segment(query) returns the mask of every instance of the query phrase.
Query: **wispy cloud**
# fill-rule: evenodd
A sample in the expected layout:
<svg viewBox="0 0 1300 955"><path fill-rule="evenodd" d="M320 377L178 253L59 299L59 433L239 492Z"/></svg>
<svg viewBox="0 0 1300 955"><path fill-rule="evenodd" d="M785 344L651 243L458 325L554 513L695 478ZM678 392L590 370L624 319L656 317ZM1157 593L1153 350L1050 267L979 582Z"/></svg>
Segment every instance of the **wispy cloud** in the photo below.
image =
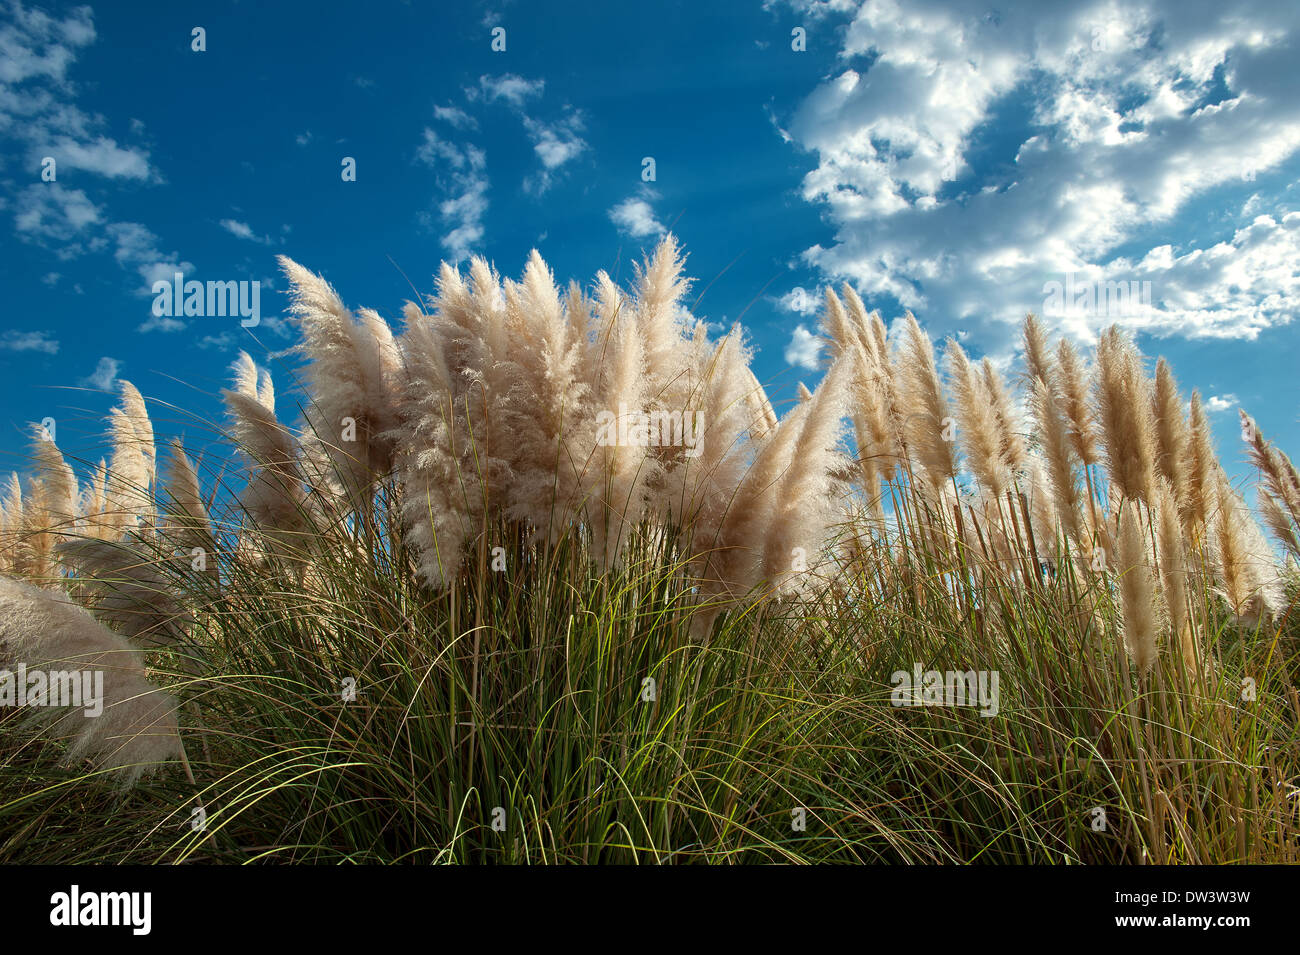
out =
<svg viewBox="0 0 1300 955"><path fill-rule="evenodd" d="M142 281L139 291L141 295L149 295L156 281L173 279L175 272L190 273L194 268L193 264L180 258L177 253L165 254L159 249L157 235L140 223L111 223L105 231L115 244L114 258L123 268L134 268Z"/></svg>
<svg viewBox="0 0 1300 955"><path fill-rule="evenodd" d="M481 99L491 102L502 100L517 109L522 110L529 98L541 96L545 86L544 79L529 80L514 74L506 74L497 76L484 75L480 77L478 87L466 88L466 96L471 102Z"/></svg>
<svg viewBox="0 0 1300 955"><path fill-rule="evenodd" d="M490 184L486 172L486 154L474 145L457 143L442 139L431 129L426 128L416 154L416 160L438 172L438 189L443 198L437 203L438 219L450 229L440 238L444 248L459 261L467 258L482 241L484 235L483 218L488 208L487 192Z"/></svg>
<svg viewBox="0 0 1300 955"><path fill-rule="evenodd" d="M90 6L75 7L61 19L11 0L0 39L0 127L21 144L30 167L36 167L46 156L55 160L55 171L79 170L107 178L155 179L146 148L121 144L103 131L105 117L81 109L75 101L76 92L67 75L82 49L96 40ZM132 125L132 132L140 132L139 125Z"/></svg>
<svg viewBox="0 0 1300 955"><path fill-rule="evenodd" d="M163 179L150 164L147 149L123 145L103 131L107 118L84 111L77 103L77 89L67 76L81 49L96 38L90 7L77 7L61 20L13 0L8 7L8 20L0 30L0 127L26 147L33 169L45 156L54 159L56 177L71 171L78 186L71 188L58 179L31 183L18 193L12 205L14 231L21 240L47 248L62 260L111 251L116 262L124 269L135 271L146 284L141 293L146 295L153 275L185 266L176 255L163 253L153 232L140 223L116 221L107 207L87 193L96 185L92 177L158 182ZM137 119L127 124L131 135L142 135L145 126Z"/></svg>
<svg viewBox="0 0 1300 955"><path fill-rule="evenodd" d="M86 141L78 141L67 135L54 137L50 144L50 155L57 160L57 168L63 170L69 169L86 171L108 178L146 179L152 174L147 152L140 149L119 147L115 140L102 136Z"/></svg>
<svg viewBox="0 0 1300 955"><path fill-rule="evenodd" d="M49 354L56 354L60 346L59 342L50 337L50 333L45 331L22 331L11 330L0 333L0 350L23 352L31 351Z"/></svg>
<svg viewBox="0 0 1300 955"><path fill-rule="evenodd" d="M452 106L434 106L434 116L438 121L445 122L457 129L466 130L476 130L478 126L477 120L462 109Z"/></svg>
<svg viewBox="0 0 1300 955"><path fill-rule="evenodd" d="M265 245L272 245L275 241L269 236L260 236L256 234L250 225L239 220L229 219L223 219L219 223L222 228L239 238Z"/></svg>
<svg viewBox="0 0 1300 955"><path fill-rule="evenodd" d="M544 79L529 79L513 74L481 76L477 87L465 88L467 102L504 103L519 115L523 127L541 164L541 168L524 179L522 186L526 192L539 195L547 191L558 178L561 169L589 148L581 134L585 126L582 112L565 103L559 118L546 118L530 114L527 109L530 101L542 97L545 87ZM477 122L465 112L455 107L435 107L435 116L459 129L477 128Z"/></svg>
<svg viewBox="0 0 1300 955"><path fill-rule="evenodd" d="M15 204L14 227L19 236L25 240L55 247L61 257L70 258L83 253L91 241L90 227L101 224L105 218L103 210L80 189L70 189L57 182L31 184L18 194Z"/></svg>

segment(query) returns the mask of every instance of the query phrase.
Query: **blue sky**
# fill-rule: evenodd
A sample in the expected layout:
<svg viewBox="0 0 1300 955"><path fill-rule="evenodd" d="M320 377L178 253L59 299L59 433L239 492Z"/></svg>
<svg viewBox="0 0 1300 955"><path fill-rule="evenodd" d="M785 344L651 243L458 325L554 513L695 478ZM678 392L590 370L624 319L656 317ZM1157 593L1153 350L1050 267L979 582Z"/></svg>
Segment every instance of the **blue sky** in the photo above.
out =
<svg viewBox="0 0 1300 955"><path fill-rule="evenodd" d="M1014 363L1017 320L1044 309L1045 282L1150 281L1152 307L1118 316L1078 310L1045 315L1048 325L1085 343L1113 320L1137 330L1144 351L1169 357L1183 387L1209 399L1225 464L1243 475L1235 409L1244 406L1293 456L1300 446L1297 326L1300 147L1300 11L1294 3L1086 2L1073 4L932 2L652 3L307 4L0 4L0 322L0 467L18 467L26 423L54 416L67 454L97 458L113 379L126 377L157 401L158 428L204 444L198 420L220 417L216 394L239 347L261 361L291 345L274 257L283 252L328 278L351 306L371 306L397 324L402 302L430 291L439 260L482 254L513 276L536 246L563 283L607 270L621 280L665 228L685 243L695 312L724 328L739 318L757 348L756 373L782 399L819 377L814 336L819 288L848 280L890 320L910 307L936 338L957 334L969 351ZM187 279L261 282L262 324L245 330L237 318L156 319L151 283L181 270ZM282 394L291 385L291 359L270 359ZM356 181L341 178L344 157L355 159ZM192 50L193 28L203 27L206 50ZM654 157L655 182L643 181L643 159ZM505 29L505 51L491 49L495 27ZM55 181L42 179L44 158L55 158Z"/></svg>

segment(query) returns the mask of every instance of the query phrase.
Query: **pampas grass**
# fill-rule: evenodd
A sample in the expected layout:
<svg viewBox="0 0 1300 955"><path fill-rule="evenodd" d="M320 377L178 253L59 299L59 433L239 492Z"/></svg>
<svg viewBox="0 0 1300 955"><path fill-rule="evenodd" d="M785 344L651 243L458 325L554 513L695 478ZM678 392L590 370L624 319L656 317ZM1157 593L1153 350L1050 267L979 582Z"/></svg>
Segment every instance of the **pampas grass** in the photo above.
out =
<svg viewBox="0 0 1300 955"><path fill-rule="evenodd" d="M1291 657L1290 584L1244 499L1220 467L1198 394L1184 407L1171 367L1160 360L1151 379L1132 340L1106 329L1093 358L1026 318L1022 391L950 341L940 371L932 339L910 314L889 330L850 287L826 291L822 325L832 356L825 376L780 415L754 373L742 328L714 339L685 306L685 255L670 237L640 263L627 290L600 272L589 287L561 286L536 252L512 280L481 259L438 269L432 296L404 307L400 329L369 308L350 309L324 278L284 258L303 365L297 386L277 394L269 372L242 352L231 370L223 434L237 455L208 450L197 462L173 439L159 480L153 426L137 389L126 385L111 416L107 465L79 466L38 431L26 483L14 475L0 496L0 593L24 628L0 630L11 658L125 660L113 693L121 718L97 728L56 719L0 763L42 813L59 811L41 774L107 768L171 806L213 805L222 824L176 839L174 821L142 808L148 831L130 845L98 834L112 859L451 860L478 861L871 860L1134 861L1297 860L1295 806L1260 784L1259 753L1269 752L1278 779L1295 777ZM890 707L888 676L919 661L1003 673L1000 716ZM1263 520L1285 548L1299 536L1295 468L1248 425ZM177 732L203 741L193 777L135 778L180 752ZM1247 674L1268 685L1249 720L1221 720ZM789 837L789 804L821 807L817 839ZM1076 822L1096 804L1115 812L1115 834L1099 842ZM512 840L486 827L485 811L508 806ZM55 846L15 836L0 843L57 858Z"/></svg>
<svg viewBox="0 0 1300 955"><path fill-rule="evenodd" d="M1146 502L1150 500L1155 452L1155 427L1149 383L1142 369L1140 358L1134 345L1115 326L1103 332L1097 350L1097 379L1095 390L1097 413L1106 454L1107 472L1111 487L1124 499Z"/></svg>
<svg viewBox="0 0 1300 955"><path fill-rule="evenodd" d="M1260 473L1259 502L1260 510L1266 525L1276 538L1293 556L1300 558L1300 476L1289 457L1265 439L1250 416L1241 410L1242 431L1250 459Z"/></svg>
<svg viewBox="0 0 1300 955"><path fill-rule="evenodd" d="M1154 665L1157 652L1157 615L1153 574L1148 558L1138 507L1134 502L1126 501L1120 509L1117 552L1120 601L1123 617L1123 631L1125 645L1139 671L1144 674Z"/></svg>
<svg viewBox="0 0 1300 955"><path fill-rule="evenodd" d="M64 761L72 763L85 756L96 768L113 774L127 787L163 762L180 756L174 700L154 687L145 677L142 654L129 643L96 622L87 612L62 596L0 576L0 667L11 670L21 663L29 670L102 673L103 711L98 715L87 715L83 709L34 711L31 716L44 724L45 735L69 739Z"/></svg>

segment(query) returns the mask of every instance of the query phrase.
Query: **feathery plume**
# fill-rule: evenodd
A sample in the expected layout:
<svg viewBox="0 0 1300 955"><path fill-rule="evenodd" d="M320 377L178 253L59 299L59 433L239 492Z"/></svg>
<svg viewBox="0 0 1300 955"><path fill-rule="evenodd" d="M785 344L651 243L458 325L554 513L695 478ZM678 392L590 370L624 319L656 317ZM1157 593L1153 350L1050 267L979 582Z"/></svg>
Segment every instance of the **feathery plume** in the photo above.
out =
<svg viewBox="0 0 1300 955"><path fill-rule="evenodd" d="M1278 612L1282 603L1278 575L1270 557L1267 542L1241 496L1232 489L1222 468L1216 467L1215 483L1217 511L1214 519L1215 565L1221 593L1233 614L1244 626L1253 626Z"/></svg>
<svg viewBox="0 0 1300 955"><path fill-rule="evenodd" d="M1125 645L1140 672L1148 671L1155 661L1157 650L1157 624L1154 606L1155 597L1153 577L1149 563L1137 505L1132 500L1125 500L1120 509L1117 562L1120 576L1118 581Z"/></svg>
<svg viewBox="0 0 1300 955"><path fill-rule="evenodd" d="M1155 501L1159 567L1164 600L1172 634L1178 641L1184 664L1189 674L1195 676L1199 671L1199 659L1188 615L1187 570L1176 495L1168 481L1160 477L1156 482Z"/></svg>
<svg viewBox="0 0 1300 955"><path fill-rule="evenodd" d="M1097 376L1096 397L1103 442L1106 451L1107 471L1112 487L1125 499L1149 502L1152 481L1155 440L1149 391L1136 349L1115 325L1102 334L1097 350Z"/></svg>
<svg viewBox="0 0 1300 955"><path fill-rule="evenodd" d="M107 525L105 536L117 536L138 531L142 525L148 527L152 522L152 501L151 492L156 470L156 454L152 428L143 399L138 391L130 382L120 381L121 399L119 405L110 410L110 431L113 447L106 480L104 521Z"/></svg>
<svg viewBox="0 0 1300 955"><path fill-rule="evenodd" d="M813 565L840 503L835 496L831 474L841 462L835 450L841 435L841 419L845 409L849 382L856 373L857 354L849 350L836 360L812 397L800 407L808 408L800 421L800 430L789 465L771 492L774 498L770 521L765 529L764 574L778 592L791 592L799 586L798 576Z"/></svg>
<svg viewBox="0 0 1300 955"><path fill-rule="evenodd" d="M163 505L166 516L163 533L173 545L188 556L198 550L210 574L215 576L217 570L215 537L207 509L203 502L197 471L186 454L181 439L173 439L170 444L170 465L162 488Z"/></svg>
<svg viewBox="0 0 1300 955"><path fill-rule="evenodd" d="M907 445L934 489L941 493L945 484L955 478L957 471L957 460L951 427L953 423L936 367L932 343L909 312L904 319L904 343L899 355L899 367L906 407L914 409L902 423Z"/></svg>
<svg viewBox="0 0 1300 955"><path fill-rule="evenodd" d="M1050 386L1055 376L1055 369L1047 341L1040 322L1033 314L1027 314L1022 327L1023 346L1027 380L1031 387L1034 380L1040 380Z"/></svg>
<svg viewBox="0 0 1300 955"><path fill-rule="evenodd" d="M1087 376L1082 359L1067 339L1061 339L1058 346L1055 382L1056 390L1060 397L1060 406L1070 429L1070 439L1079 462L1086 468L1098 463L1098 443L1095 421L1088 398Z"/></svg>
<svg viewBox="0 0 1300 955"><path fill-rule="evenodd" d="M221 392L232 421L232 433L239 451L254 467L240 500L253 524L266 538L274 552L287 556L295 551L292 541L304 531L307 501L303 475L299 463L299 448L297 440L277 419L273 410L262 404L258 397L256 367L247 353L241 352L233 367L236 389Z"/></svg>
<svg viewBox="0 0 1300 955"><path fill-rule="evenodd" d="M1184 498L1180 502L1183 513L1184 532L1190 539L1197 539L1217 506L1217 489L1215 475L1217 464L1209 423L1198 392L1193 390L1189 407L1188 440L1184 448L1183 471Z"/></svg>
<svg viewBox="0 0 1300 955"><path fill-rule="evenodd" d="M1064 416L1058 407L1055 395L1044 379L1037 377L1031 383L1031 400L1034 416L1037 423L1046 473L1062 528L1069 539L1082 550L1087 550L1087 541L1081 521L1082 498L1075 472L1075 458Z"/></svg>
<svg viewBox="0 0 1300 955"><path fill-rule="evenodd" d="M373 479L391 469L393 448L384 436L396 423L390 391L399 373L399 359L391 331L379 315L369 310L358 322L326 280L283 255L277 258L291 286L291 314L295 317L304 342L297 348L310 359L305 372L313 401L306 411L309 432L319 441L344 484L344 490L353 509L360 506Z"/></svg>
<svg viewBox="0 0 1300 955"><path fill-rule="evenodd" d="M22 663L31 671L67 673L76 678L102 679L101 714L92 716L84 709L47 709L33 715L44 721L43 733L49 737L70 739L65 761L71 763L83 757L91 759L97 768L114 773L122 784L132 785L139 777L181 754L173 699L147 681L141 652L94 620L89 613L61 596L6 577L0 577L0 667L11 669Z"/></svg>
<svg viewBox="0 0 1300 955"><path fill-rule="evenodd" d="M1153 402L1155 424L1156 452L1154 461L1156 474L1168 482L1178 502L1186 497L1184 462L1188 439L1188 428L1177 385L1168 362L1161 357L1157 364Z"/></svg>
<svg viewBox="0 0 1300 955"><path fill-rule="evenodd" d="M946 351L950 381L952 385L960 439L970 468L981 487L995 500L1000 500L1011 479L1002 451L996 410L982 378L955 339L950 339Z"/></svg>
<svg viewBox="0 0 1300 955"><path fill-rule="evenodd" d="M1300 557L1300 476L1288 456L1265 439L1252 418L1244 410L1240 412L1243 439L1247 445L1250 460L1260 472L1261 486L1258 491L1258 499L1262 516L1273 535L1293 554Z"/></svg>
<svg viewBox="0 0 1300 955"><path fill-rule="evenodd" d="M1027 452L1022 432L1022 424L1001 377L990 360L986 356L981 363L983 385L994 413L999 445L999 452L1004 466L1012 479L1026 467Z"/></svg>
<svg viewBox="0 0 1300 955"><path fill-rule="evenodd" d="M186 626L194 620L150 554L134 543L83 538L61 542L57 549L59 557L77 573L77 583L83 602L102 622L141 645L169 645L184 639Z"/></svg>

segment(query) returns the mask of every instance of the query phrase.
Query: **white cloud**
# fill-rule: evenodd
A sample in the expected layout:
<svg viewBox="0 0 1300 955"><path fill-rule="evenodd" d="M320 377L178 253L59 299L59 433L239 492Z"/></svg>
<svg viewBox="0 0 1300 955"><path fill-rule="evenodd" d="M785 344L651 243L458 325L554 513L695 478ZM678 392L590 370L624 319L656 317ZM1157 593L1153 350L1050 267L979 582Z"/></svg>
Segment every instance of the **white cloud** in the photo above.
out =
<svg viewBox="0 0 1300 955"><path fill-rule="evenodd" d="M114 254L115 260L124 268L134 269L141 278L140 295L150 294L154 283L161 280L173 280L176 272L188 274L195 269L193 263L181 260L177 253L163 254L158 247L158 237L141 223L111 223L105 231L116 247Z"/></svg>
<svg viewBox="0 0 1300 955"><path fill-rule="evenodd" d="M67 76L80 51L96 39L91 8L84 6L72 9L62 20L12 0L7 11L7 21L0 29L0 126L22 145L30 169L38 166L46 156L56 160L56 173L76 169L108 178L148 179L154 176L146 149L122 145L98 130L105 124L103 117L83 111L75 102L75 90Z"/></svg>
<svg viewBox="0 0 1300 955"><path fill-rule="evenodd" d="M416 156L419 161L428 166L437 168L440 163L445 163L457 170L480 171L485 167L485 153L473 144L461 144L440 138L432 129L426 128L423 133L423 141L417 149Z"/></svg>
<svg viewBox="0 0 1300 955"><path fill-rule="evenodd" d="M306 147L314 138L312 133L309 129L296 135L294 140L299 147Z"/></svg>
<svg viewBox="0 0 1300 955"><path fill-rule="evenodd" d="M793 331L791 339L784 352L784 358L788 364L810 370L816 370L820 367L821 339L801 323Z"/></svg>
<svg viewBox="0 0 1300 955"><path fill-rule="evenodd" d="M8 22L0 27L0 130L10 133L26 151L30 168L44 168L43 157L54 158L57 178L71 174L78 187L67 187L61 179L31 183L17 195L13 207L13 228L21 240L49 248L62 260L112 250L118 264L145 277L161 265L176 266L178 257L160 253L155 235L139 223L113 221L107 209L86 192L96 186L92 177L158 182L162 179L150 165L148 150L123 144L101 131L107 121L101 116L84 111L76 104L76 88L67 77L80 49L96 38L89 7L77 7L61 20L13 1L8 8ZM142 135L145 127L137 118L127 124L132 135Z"/></svg>
<svg viewBox="0 0 1300 955"><path fill-rule="evenodd" d="M141 333L148 333L157 331L167 333L184 330L187 326L183 320L167 316L156 316L150 313L149 317L138 326L137 330Z"/></svg>
<svg viewBox="0 0 1300 955"><path fill-rule="evenodd" d="M527 100L542 94L545 84L544 79L528 80L513 74L505 74L498 76L484 75L480 77L478 89L470 88L466 90L467 98L472 101L482 98L489 102L503 100L516 109L522 110Z"/></svg>
<svg viewBox="0 0 1300 955"><path fill-rule="evenodd" d="M114 387L121 364L120 360L109 357L101 357L91 375L81 380L83 386L102 391L109 391Z"/></svg>
<svg viewBox="0 0 1300 955"><path fill-rule="evenodd" d="M580 115L573 113L556 122L547 123L524 116L524 126L534 144L534 151L541 161L543 168L537 175L526 180L524 185L527 190L539 193L544 192L552 184L555 174L561 166L576 158L588 147L579 134L583 127Z"/></svg>
<svg viewBox="0 0 1300 955"><path fill-rule="evenodd" d="M442 245L459 261L468 258L482 241L484 234L483 219L488 207L487 192L490 184L486 174L486 154L473 144L459 144L441 139L433 130L426 128L416 154L417 160L438 172L438 188L443 197L437 204L439 219L451 229L441 237Z"/></svg>
<svg viewBox="0 0 1300 955"><path fill-rule="evenodd" d="M122 148L111 138L100 136L91 141L79 142L68 136L58 136L50 144L50 155L56 159L58 170L74 169L87 171L109 178L146 179L151 175L147 152L137 149Z"/></svg>
<svg viewBox="0 0 1300 955"><path fill-rule="evenodd" d="M1218 395L1212 396L1206 401L1205 406L1208 413L1218 413L1226 411L1238 405L1239 401L1235 394L1226 394L1221 396Z"/></svg>
<svg viewBox="0 0 1300 955"><path fill-rule="evenodd" d="M0 83L10 84L43 77L61 87L65 82L67 69L76 58L75 48L88 45L95 39L91 8L84 6L72 10L66 19L59 21L38 10L27 10L19 3L13 3L8 11L11 19L0 31L0 49L4 54L0 59Z"/></svg>
<svg viewBox="0 0 1300 955"><path fill-rule="evenodd" d="M583 121L581 113L566 103L561 117L551 121L527 115L525 108L530 100L541 97L546 87L543 79L529 80L514 74L505 74L497 76L481 75L478 86L464 89L468 102L504 102L519 115L542 167L539 171L525 178L522 185L526 192L542 194L554 183L560 168L574 159L587 149L588 145L581 136ZM435 117L460 129L478 128L476 120L457 107L435 107Z"/></svg>
<svg viewBox="0 0 1300 955"><path fill-rule="evenodd" d="M1247 208L1254 221L1209 238L1209 249L1141 245L1144 237L1214 189L1244 189L1251 173L1261 173L1300 151L1300 76L1291 65L1300 55L1300 7L1254 0L1228 6L1208 0L1092 0L1066 9L1024 1L1000 5L995 15L973 0L866 0L843 33L842 65L781 125L789 141L815 154L817 166L802 181L803 198L825 208L835 241L806 249L802 258L828 279L849 279L866 295L892 295L942 334L963 319L992 350L1011 348L1015 323L1044 302L1044 284L1071 272L1090 281L1151 281L1152 309L1128 323L1156 335L1249 338L1295 316L1300 284L1294 264L1300 225L1286 209ZM1032 111L1030 132L1009 147L1015 159L988 173L971 167L973 145L1012 128L998 119L1011 106ZM1113 319L1105 314L1074 314L1053 319L1056 328L1087 340ZM793 4L809 16L827 14L827 4Z"/></svg>
<svg viewBox="0 0 1300 955"><path fill-rule="evenodd" d="M22 239L44 245L61 246L62 257L69 258L79 254L94 245L94 235L90 228L103 222L103 211L88 198L83 190L67 188L57 182L29 184L17 197L13 226Z"/></svg>
<svg viewBox="0 0 1300 955"><path fill-rule="evenodd" d="M447 106L434 106L434 115L437 120L448 123L455 128L465 130L477 129L477 121L462 109L449 105Z"/></svg>
<svg viewBox="0 0 1300 955"><path fill-rule="evenodd" d="M629 197L608 210L609 217L621 232L633 238L663 235L667 230L656 217L648 199L656 197L650 190L643 190L642 195Z"/></svg>
<svg viewBox="0 0 1300 955"><path fill-rule="evenodd" d="M226 350L232 348L236 341L235 336L229 332L223 332L216 335L207 335L202 337L197 344L200 349L209 349Z"/></svg>
<svg viewBox="0 0 1300 955"><path fill-rule="evenodd" d="M51 338L49 332L41 331L22 331L10 330L0 333L0 349L12 351L28 351L41 352L47 354L56 354L60 346L59 342Z"/></svg>
<svg viewBox="0 0 1300 955"><path fill-rule="evenodd" d="M222 219L219 224L222 228L239 238L270 246L274 240L268 236L258 236L248 224L238 220L230 219Z"/></svg>

